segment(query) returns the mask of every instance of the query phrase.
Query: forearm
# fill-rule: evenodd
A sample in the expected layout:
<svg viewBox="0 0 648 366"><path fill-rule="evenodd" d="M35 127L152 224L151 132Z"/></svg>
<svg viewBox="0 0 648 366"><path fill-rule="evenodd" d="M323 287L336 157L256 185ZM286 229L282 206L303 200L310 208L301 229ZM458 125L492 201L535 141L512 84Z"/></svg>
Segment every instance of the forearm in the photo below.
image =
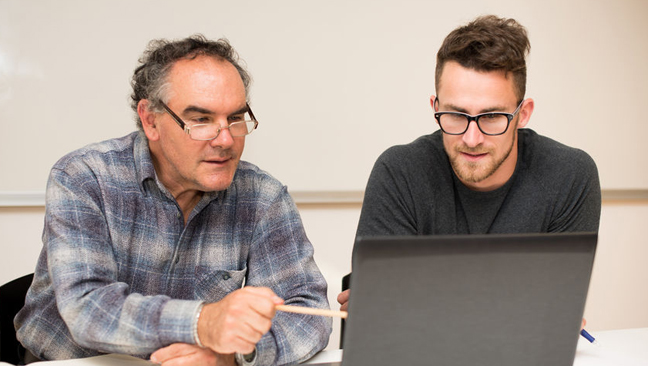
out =
<svg viewBox="0 0 648 366"><path fill-rule="evenodd" d="M193 344L196 313L200 301L174 300L164 296L144 296L136 294L127 295L121 288L125 290L125 285L116 284L97 289L86 295L75 300L66 301L60 305L61 315L77 343L83 347L107 353L122 353L141 356L149 354L162 347L179 342Z"/></svg>

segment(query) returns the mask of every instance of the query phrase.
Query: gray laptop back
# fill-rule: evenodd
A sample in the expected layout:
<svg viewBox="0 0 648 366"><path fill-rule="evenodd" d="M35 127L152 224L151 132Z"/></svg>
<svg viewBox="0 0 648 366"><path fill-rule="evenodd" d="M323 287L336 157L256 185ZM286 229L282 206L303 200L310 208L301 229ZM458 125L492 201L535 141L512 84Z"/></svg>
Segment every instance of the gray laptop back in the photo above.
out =
<svg viewBox="0 0 648 366"><path fill-rule="evenodd" d="M572 365L574 358L595 252L597 237L596 233L572 233L568 234L545 234L387 237L358 238L354 248L349 313L344 338L343 366L418 365L487 365L491 366Z"/></svg>

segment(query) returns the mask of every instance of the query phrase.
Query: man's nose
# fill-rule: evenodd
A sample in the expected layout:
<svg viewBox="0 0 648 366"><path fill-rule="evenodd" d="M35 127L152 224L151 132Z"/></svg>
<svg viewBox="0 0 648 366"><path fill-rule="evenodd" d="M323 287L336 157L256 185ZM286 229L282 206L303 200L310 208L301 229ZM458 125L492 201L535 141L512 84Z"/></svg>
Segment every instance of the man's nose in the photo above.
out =
<svg viewBox="0 0 648 366"><path fill-rule="evenodd" d="M214 147L220 147L226 149L232 146L234 142L233 137L231 133L229 128L223 128L221 127L220 131L217 137L211 141L211 145Z"/></svg>
<svg viewBox="0 0 648 366"><path fill-rule="evenodd" d="M482 143L484 139L484 135L479 128L476 121L472 120L474 121L469 121L468 129L466 131L463 135L463 140L466 145L470 147L475 147Z"/></svg>

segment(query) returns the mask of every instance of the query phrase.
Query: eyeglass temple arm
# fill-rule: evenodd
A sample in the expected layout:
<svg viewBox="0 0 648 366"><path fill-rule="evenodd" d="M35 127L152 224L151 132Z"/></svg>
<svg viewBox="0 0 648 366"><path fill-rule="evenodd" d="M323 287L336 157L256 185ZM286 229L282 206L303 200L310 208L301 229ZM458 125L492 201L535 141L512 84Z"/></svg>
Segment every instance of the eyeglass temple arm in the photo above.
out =
<svg viewBox="0 0 648 366"><path fill-rule="evenodd" d="M164 102L160 101L160 103L163 107L172 117L177 124L184 130L186 125L182 119L173 112Z"/></svg>
<svg viewBox="0 0 648 366"><path fill-rule="evenodd" d="M250 117L256 122L254 129L256 129L258 125L258 121L255 116L249 105L250 104L246 102L246 106L250 115Z"/></svg>

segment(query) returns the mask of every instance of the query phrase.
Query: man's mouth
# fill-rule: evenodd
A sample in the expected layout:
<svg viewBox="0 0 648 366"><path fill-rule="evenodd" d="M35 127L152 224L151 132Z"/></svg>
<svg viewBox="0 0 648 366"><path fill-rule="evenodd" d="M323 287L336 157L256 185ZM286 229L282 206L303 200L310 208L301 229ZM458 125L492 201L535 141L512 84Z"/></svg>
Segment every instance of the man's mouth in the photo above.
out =
<svg viewBox="0 0 648 366"><path fill-rule="evenodd" d="M469 161L477 161L487 156L487 153L469 152L462 152L464 151L460 152L465 159Z"/></svg>
<svg viewBox="0 0 648 366"><path fill-rule="evenodd" d="M205 160L205 162L211 165L220 166L227 164L231 159L232 158L220 158L222 159L209 160Z"/></svg>

